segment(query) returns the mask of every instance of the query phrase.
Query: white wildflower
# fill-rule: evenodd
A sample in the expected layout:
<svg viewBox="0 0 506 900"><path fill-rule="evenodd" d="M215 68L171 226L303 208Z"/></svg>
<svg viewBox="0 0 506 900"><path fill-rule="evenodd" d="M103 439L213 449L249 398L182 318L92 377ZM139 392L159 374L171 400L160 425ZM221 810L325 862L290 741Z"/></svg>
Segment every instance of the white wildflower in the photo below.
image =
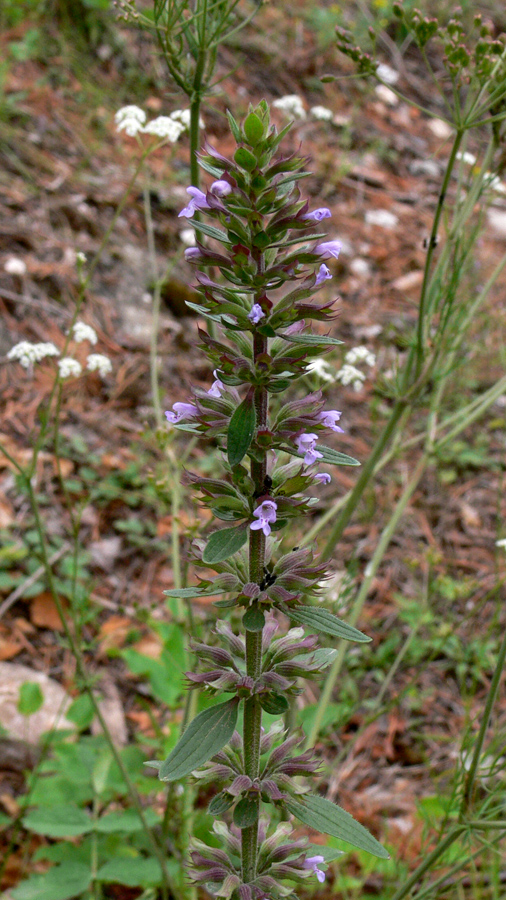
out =
<svg viewBox="0 0 506 900"><path fill-rule="evenodd" d="M379 64L376 70L376 74L381 80L387 84L394 84L398 81L399 77L399 73L387 64Z"/></svg>
<svg viewBox="0 0 506 900"><path fill-rule="evenodd" d="M182 230L179 234L179 236L183 244L184 244L188 247L195 246L196 242L196 236L194 228L187 228Z"/></svg>
<svg viewBox="0 0 506 900"><path fill-rule="evenodd" d="M301 97L295 94L290 95L286 95L276 100L272 104L272 106L281 110L287 114L292 115L296 118L304 119L306 118L306 114Z"/></svg>
<svg viewBox="0 0 506 900"><path fill-rule="evenodd" d="M142 130L145 133L152 134L160 138L169 140L170 142L175 143L184 131L186 127L180 122L176 121L170 117L166 116L159 116L148 123Z"/></svg>
<svg viewBox="0 0 506 900"><path fill-rule="evenodd" d="M173 111L170 115L171 119L182 124L187 131L190 127L191 118L191 114L190 109L185 109L183 110L179 109ZM199 126L201 129L205 128L205 124L202 118L199 116Z"/></svg>
<svg viewBox="0 0 506 900"><path fill-rule="evenodd" d="M66 379L70 377L78 377L82 371L82 366L77 360L71 357L65 357L58 361L59 373L61 379Z"/></svg>
<svg viewBox="0 0 506 900"><path fill-rule="evenodd" d="M23 368L28 369L35 363L40 361L46 357L59 355L59 351L53 343L49 342L33 344L27 341L22 341L11 348L7 355L8 360L17 360Z"/></svg>
<svg viewBox="0 0 506 900"><path fill-rule="evenodd" d="M395 106L399 103L398 95L384 84L380 84L375 86L375 92L376 94L382 102L389 106Z"/></svg>
<svg viewBox="0 0 506 900"><path fill-rule="evenodd" d="M365 380L365 374L354 366L350 364L346 363L339 371L337 374L337 379L344 385L342 386L352 385L355 391L360 391Z"/></svg>
<svg viewBox="0 0 506 900"><path fill-rule="evenodd" d="M82 265L86 263L87 259L86 255L83 252L79 251L76 254L76 262Z"/></svg>
<svg viewBox="0 0 506 900"><path fill-rule="evenodd" d="M330 109L320 105L316 105L310 109L310 114L313 118L324 121L331 121L333 118L333 113Z"/></svg>
<svg viewBox="0 0 506 900"><path fill-rule="evenodd" d="M76 343L80 343L86 341L94 345L97 343L97 335L94 328L79 320L75 322L73 329L73 338Z"/></svg>
<svg viewBox="0 0 506 900"><path fill-rule="evenodd" d="M27 267L25 262L21 259L17 257L11 256L5 261L4 265L4 269L8 274L20 276L24 276L27 271Z"/></svg>
<svg viewBox="0 0 506 900"><path fill-rule="evenodd" d="M474 155L466 151L461 153L460 151L456 154L456 158L461 161L468 165L472 166L476 165L477 159Z"/></svg>
<svg viewBox="0 0 506 900"><path fill-rule="evenodd" d="M86 368L90 371L97 371L100 377L103 378L112 371L112 364L110 359L106 355L100 354L90 354L87 359Z"/></svg>
<svg viewBox="0 0 506 900"><path fill-rule="evenodd" d="M335 372L329 364L323 358L316 358L307 364L306 369L306 374L315 375L324 381L332 383L335 382L337 377Z"/></svg>
<svg viewBox="0 0 506 900"><path fill-rule="evenodd" d="M504 539L502 539L495 542L495 546L506 549L506 538Z"/></svg>
<svg viewBox="0 0 506 900"><path fill-rule="evenodd" d="M376 359L375 355L364 346L359 346L354 348L353 348L345 354L345 362L351 365L363 361L367 366L374 367Z"/></svg>
<svg viewBox="0 0 506 900"><path fill-rule="evenodd" d="M124 130L128 136L133 137L139 132L143 130L143 127L146 120L146 114L140 107L133 105L128 105L118 110L115 115L115 120L118 132Z"/></svg>

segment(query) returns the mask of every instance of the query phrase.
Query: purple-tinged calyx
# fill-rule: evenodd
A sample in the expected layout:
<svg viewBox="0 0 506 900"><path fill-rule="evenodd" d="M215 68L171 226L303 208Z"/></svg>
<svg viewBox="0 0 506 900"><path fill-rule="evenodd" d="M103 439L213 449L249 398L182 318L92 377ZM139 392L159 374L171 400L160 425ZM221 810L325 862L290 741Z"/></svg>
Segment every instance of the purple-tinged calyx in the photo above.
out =
<svg viewBox="0 0 506 900"><path fill-rule="evenodd" d="M323 425L329 428L333 431L337 433L344 433L343 429L336 424L339 420L342 414L340 411L334 410L327 410L329 411L322 410L318 415L318 417L321 421Z"/></svg>
<svg viewBox="0 0 506 900"><path fill-rule="evenodd" d="M322 263L319 269L314 286L315 288L320 286L323 282L332 278L332 274L326 265ZM186 251L185 254L186 257Z"/></svg>
<svg viewBox="0 0 506 900"><path fill-rule="evenodd" d="M276 520L277 503L271 500L266 500L255 510L253 512L253 516L257 517L257 521L250 523L250 530L262 530L265 536L269 536L271 532L271 526Z"/></svg>
<svg viewBox="0 0 506 900"><path fill-rule="evenodd" d="M195 187L191 186L186 189L191 198L188 204L178 215L178 217L183 217L192 218L196 210L205 209L210 209L209 204L207 201L205 193Z"/></svg>
<svg viewBox="0 0 506 900"><path fill-rule="evenodd" d="M320 483L327 484L331 482L331 477L329 473L319 473L314 476L314 481L318 483Z"/></svg>
<svg viewBox="0 0 506 900"><path fill-rule="evenodd" d="M330 209L324 207L322 208L318 208L310 213L306 213L303 217L306 221L319 222L327 218L331 217L331 213Z"/></svg>
<svg viewBox="0 0 506 900"><path fill-rule="evenodd" d="M336 241L323 242L316 245L313 252L319 255L324 259L334 258L337 259L343 246L340 241L334 240Z"/></svg>
<svg viewBox="0 0 506 900"><path fill-rule="evenodd" d="M323 454L316 450L316 443L318 439L318 435L311 433L304 433L295 438L295 442L298 452L304 454L304 463L308 466L313 464L318 459L323 458Z"/></svg>
<svg viewBox="0 0 506 900"><path fill-rule="evenodd" d="M253 324L257 324L265 315L265 314L262 308L258 303L254 303L250 312L247 317Z"/></svg>
<svg viewBox="0 0 506 900"><path fill-rule="evenodd" d="M185 249L184 254L185 260L190 261L197 260L202 258L202 253L198 247L193 246Z"/></svg>
<svg viewBox="0 0 506 900"><path fill-rule="evenodd" d="M224 197L231 193L232 189L231 185L224 179L220 179L214 182L213 182L210 188L210 192L216 196L220 197Z"/></svg>
<svg viewBox="0 0 506 900"><path fill-rule="evenodd" d="M168 421L173 424L177 424L183 419L190 419L195 418L198 414L197 407L193 404L181 402L177 402L173 404L173 411L165 411L165 415Z"/></svg>
<svg viewBox="0 0 506 900"><path fill-rule="evenodd" d="M318 880L322 884L325 880L325 872L317 867L325 862L324 857L320 855L315 855L317 856L309 857L304 861L303 865L305 869L312 869Z"/></svg>

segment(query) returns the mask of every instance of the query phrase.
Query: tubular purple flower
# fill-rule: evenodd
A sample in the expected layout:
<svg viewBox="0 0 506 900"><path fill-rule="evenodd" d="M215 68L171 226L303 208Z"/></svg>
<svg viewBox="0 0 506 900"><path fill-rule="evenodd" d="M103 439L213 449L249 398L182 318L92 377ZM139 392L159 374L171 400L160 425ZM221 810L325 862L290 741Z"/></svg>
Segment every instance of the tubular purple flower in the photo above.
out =
<svg viewBox="0 0 506 900"><path fill-rule="evenodd" d="M210 209L205 193L195 187L191 186L186 189L191 198L188 204L178 215L178 217L183 217L192 218L196 210L203 209Z"/></svg>
<svg viewBox="0 0 506 900"><path fill-rule="evenodd" d="M259 304L254 303L251 310L247 317L252 323L256 324L266 315Z"/></svg>
<svg viewBox="0 0 506 900"><path fill-rule="evenodd" d="M342 246L341 242L336 240L336 241L323 242L316 245L314 252L325 259L333 258L338 259Z"/></svg>
<svg viewBox="0 0 506 900"><path fill-rule="evenodd" d="M317 856L309 857L303 862L303 867L307 869L312 869L318 880L322 884L325 880L325 872L317 867L319 865L325 862L324 857L320 855L315 855Z"/></svg>
<svg viewBox="0 0 506 900"><path fill-rule="evenodd" d="M316 288L326 280L331 279L332 275L330 271L326 265L322 263L319 269L314 286ZM186 251L185 254L186 257Z"/></svg>
<svg viewBox="0 0 506 900"><path fill-rule="evenodd" d="M224 384L220 380L218 376L218 370L214 369L213 373L215 380L210 388L207 392L208 395L212 397L217 399L221 398L221 391L224 390Z"/></svg>
<svg viewBox="0 0 506 900"><path fill-rule="evenodd" d="M319 222L332 216L330 209L323 207L324 208L319 208L309 213L305 214L302 218L308 221Z"/></svg>
<svg viewBox="0 0 506 900"><path fill-rule="evenodd" d="M198 247L193 246L187 248L184 252L184 256L187 261L196 261L202 258L202 253Z"/></svg>
<svg viewBox="0 0 506 900"><path fill-rule="evenodd" d="M270 525L276 521L276 517L277 503L271 500L266 500L257 509L253 511L253 516L257 517L258 521L250 523L250 530L262 530L266 538L271 533L271 529Z"/></svg>
<svg viewBox="0 0 506 900"><path fill-rule="evenodd" d="M316 443L318 439L318 435L311 433L303 433L296 438L295 441L298 451L304 454L304 463L308 466L313 464L318 459L323 458L323 454L315 449Z"/></svg>
<svg viewBox="0 0 506 900"><path fill-rule="evenodd" d="M319 473L314 476L314 481L320 483L327 484L331 482L331 477L329 473Z"/></svg>
<svg viewBox="0 0 506 900"><path fill-rule="evenodd" d="M318 418L322 421L322 424L329 428L333 431L337 433L344 433L344 430L335 423L339 420L342 414L340 411L334 410L329 410L327 411L323 410L318 414Z"/></svg>
<svg viewBox="0 0 506 900"><path fill-rule="evenodd" d="M168 421L172 424L176 424L183 419L193 419L198 413L197 407L192 404L181 402L177 402L173 404L173 411L165 411L165 415Z"/></svg>
<svg viewBox="0 0 506 900"><path fill-rule="evenodd" d="M223 197L231 193L232 189L231 185L226 181L222 179L216 180L218 181L213 182L210 188L210 192L215 195L219 197Z"/></svg>

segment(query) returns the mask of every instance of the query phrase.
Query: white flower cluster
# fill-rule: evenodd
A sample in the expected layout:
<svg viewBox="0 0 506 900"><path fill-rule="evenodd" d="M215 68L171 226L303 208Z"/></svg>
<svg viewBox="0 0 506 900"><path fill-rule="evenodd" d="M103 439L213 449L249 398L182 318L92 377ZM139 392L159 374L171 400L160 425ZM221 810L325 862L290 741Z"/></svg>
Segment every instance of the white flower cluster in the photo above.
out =
<svg viewBox="0 0 506 900"><path fill-rule="evenodd" d="M506 551L506 539L502 539L497 541L496 540L495 544L497 547L504 548Z"/></svg>
<svg viewBox="0 0 506 900"><path fill-rule="evenodd" d="M59 375L62 380L72 377L78 377L82 371L82 366L77 360L71 357L64 357L58 361Z"/></svg>
<svg viewBox="0 0 506 900"><path fill-rule="evenodd" d="M33 343L26 341L22 341L17 344L8 352L7 357L10 360L18 360L20 364L23 368L28 369L35 363L40 361L46 357L59 355L59 351L54 344L49 342L43 343Z"/></svg>
<svg viewBox="0 0 506 900"><path fill-rule="evenodd" d="M87 357L86 368L90 371L97 371L101 378L103 378L112 371L112 364L110 359L106 355L100 354L91 354Z"/></svg>
<svg viewBox="0 0 506 900"><path fill-rule="evenodd" d="M78 320L75 323L73 327L73 338L76 343L80 343L86 341L94 345L97 343L97 335L94 329L90 326Z"/></svg>
<svg viewBox="0 0 506 900"><path fill-rule="evenodd" d="M346 353L344 365L337 374L337 379L345 386L352 384L354 390L358 392L362 387L366 377L365 373L356 367L356 363L363 363L368 366L373 367L376 361L375 355L364 346L359 346L352 349Z"/></svg>
<svg viewBox="0 0 506 900"><path fill-rule="evenodd" d="M315 358L306 366L306 374L315 375L323 381L326 381L332 383L336 381L337 376L334 369L322 358Z"/></svg>
<svg viewBox="0 0 506 900"><path fill-rule="evenodd" d="M147 115L139 106L129 105L118 110L115 115L117 131L124 131L129 137L134 137L138 134L151 134L159 138L175 143L185 130L189 130L190 124L190 110L175 110L168 116L159 116L146 124ZM204 128L204 122L199 118L199 127Z"/></svg>
<svg viewBox="0 0 506 900"><path fill-rule="evenodd" d="M318 120L327 121L331 121L333 118L333 113L330 109L320 105L316 105L310 109L310 113L312 117Z"/></svg>
<svg viewBox="0 0 506 900"><path fill-rule="evenodd" d="M489 171L485 172L486 186L487 187L499 193L504 194L506 193L506 185L501 181L500 177ZM476 156L466 151L456 153L456 158L466 164L472 167L477 167L477 175L480 170Z"/></svg>
<svg viewBox="0 0 506 900"><path fill-rule="evenodd" d="M294 94L292 95L286 95L272 102L272 106L283 111L288 115L301 119L306 119L306 112L301 97Z"/></svg>

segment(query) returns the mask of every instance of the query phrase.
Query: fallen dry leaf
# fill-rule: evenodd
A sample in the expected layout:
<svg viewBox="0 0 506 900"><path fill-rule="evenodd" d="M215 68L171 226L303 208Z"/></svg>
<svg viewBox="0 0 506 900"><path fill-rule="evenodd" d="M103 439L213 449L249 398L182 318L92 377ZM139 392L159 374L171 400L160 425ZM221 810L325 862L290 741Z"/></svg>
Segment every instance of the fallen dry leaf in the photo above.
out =
<svg viewBox="0 0 506 900"><path fill-rule="evenodd" d="M112 615L102 624L99 634L99 640L100 654L102 655L112 648L119 648L123 646L130 630L132 629L132 620L128 617L116 615Z"/></svg>
<svg viewBox="0 0 506 900"><path fill-rule="evenodd" d="M30 603L30 618L33 624L40 628L45 628L62 632L64 631L64 627L60 618L56 605L52 596L49 592L44 592L33 599Z"/></svg>

